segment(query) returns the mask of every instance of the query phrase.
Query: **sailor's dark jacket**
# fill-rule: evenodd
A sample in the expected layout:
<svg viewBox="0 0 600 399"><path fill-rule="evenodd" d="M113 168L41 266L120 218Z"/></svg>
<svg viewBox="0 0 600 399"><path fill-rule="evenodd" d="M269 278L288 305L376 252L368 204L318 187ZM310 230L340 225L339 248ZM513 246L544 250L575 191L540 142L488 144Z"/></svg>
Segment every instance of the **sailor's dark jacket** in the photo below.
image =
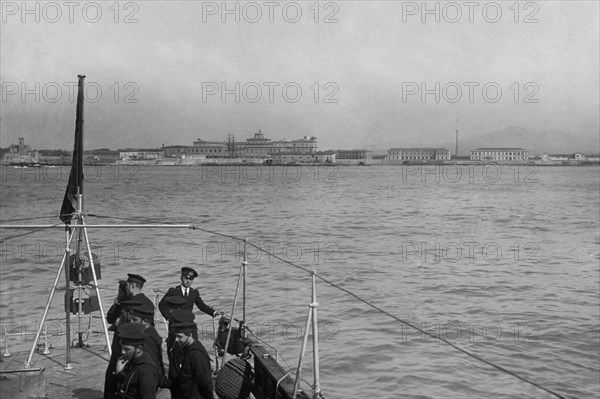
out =
<svg viewBox="0 0 600 399"><path fill-rule="evenodd" d="M132 360L127 364L122 372L118 374L120 396L116 397L126 399L156 399L157 387L159 377L157 368L154 362L148 353L144 352L141 356Z"/></svg>
<svg viewBox="0 0 600 399"><path fill-rule="evenodd" d="M153 326L149 326L144 332L145 336L144 347L144 352L149 354L152 359L156 365L159 377L159 387L166 383L164 380L165 376L162 348L162 339L156 330Z"/></svg>
<svg viewBox="0 0 600 399"><path fill-rule="evenodd" d="M140 302L142 306L151 307L149 308L155 309L155 307L153 301L148 298L144 293L140 293L136 295L135 295L130 298L131 301L135 301Z"/></svg>
<svg viewBox="0 0 600 399"><path fill-rule="evenodd" d="M179 308L193 311L194 305L198 306L198 309L212 317L215 315L215 310L203 301L197 289L190 287L187 299L184 296L181 285L169 288L169 289L158 305L158 307L161 313L166 320L170 320L169 309L166 300L167 297L172 296L177 296L184 297L187 302Z"/></svg>
<svg viewBox="0 0 600 399"><path fill-rule="evenodd" d="M172 399L214 399L212 373L209 356L201 342L195 341L192 345L182 348L181 358L180 362L176 362L170 366L169 374L171 378L171 395Z"/></svg>

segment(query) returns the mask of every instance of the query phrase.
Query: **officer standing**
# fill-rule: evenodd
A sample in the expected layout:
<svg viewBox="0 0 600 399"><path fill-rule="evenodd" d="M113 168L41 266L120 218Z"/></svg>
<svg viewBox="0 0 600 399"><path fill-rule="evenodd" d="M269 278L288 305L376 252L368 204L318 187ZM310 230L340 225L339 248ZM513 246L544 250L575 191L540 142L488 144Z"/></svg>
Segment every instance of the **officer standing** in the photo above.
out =
<svg viewBox="0 0 600 399"><path fill-rule="evenodd" d="M180 275L181 284L177 286L170 288L160 302L158 306L161 313L165 319L169 319L168 307L167 302L167 298L171 296L179 296L185 298L186 302L180 308L193 311L194 304L203 312L213 317L220 313L208 305L204 303L197 289L190 287L194 279L199 274L193 269L189 267L181 267L181 277Z"/></svg>

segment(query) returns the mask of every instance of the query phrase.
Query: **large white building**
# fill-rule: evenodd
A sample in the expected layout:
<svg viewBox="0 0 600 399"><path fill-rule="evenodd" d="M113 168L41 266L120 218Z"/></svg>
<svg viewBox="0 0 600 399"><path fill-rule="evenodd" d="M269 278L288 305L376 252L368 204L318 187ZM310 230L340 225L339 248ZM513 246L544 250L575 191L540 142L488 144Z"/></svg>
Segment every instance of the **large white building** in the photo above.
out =
<svg viewBox="0 0 600 399"><path fill-rule="evenodd" d="M268 159L275 154L282 153L311 154L317 152L317 138L313 136L308 136L295 140L290 141L286 140L271 141L271 139L265 138L263 133L260 131L244 141L236 141L231 138L226 141L208 141L200 139L194 141L192 146L178 146L176 145L164 147L165 157L200 156L204 156L208 159L223 158L248 159Z"/></svg>
<svg viewBox="0 0 600 399"><path fill-rule="evenodd" d="M387 152L386 161L407 161L416 162L434 160L450 160L450 150L443 148L390 148Z"/></svg>
<svg viewBox="0 0 600 399"><path fill-rule="evenodd" d="M529 161L529 151L521 148L500 148L478 148L474 150L471 150L471 154L470 159L480 161Z"/></svg>

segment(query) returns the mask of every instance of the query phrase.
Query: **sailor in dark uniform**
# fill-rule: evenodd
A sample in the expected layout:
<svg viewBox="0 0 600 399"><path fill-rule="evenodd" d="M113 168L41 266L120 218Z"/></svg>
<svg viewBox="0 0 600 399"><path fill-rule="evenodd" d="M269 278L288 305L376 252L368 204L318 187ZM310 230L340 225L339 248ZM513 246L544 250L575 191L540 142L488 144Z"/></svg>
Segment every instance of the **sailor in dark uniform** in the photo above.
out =
<svg viewBox="0 0 600 399"><path fill-rule="evenodd" d="M169 327L169 335L167 339L167 350L169 362L169 381L172 381L176 376L177 372L176 372L175 364L180 364L182 356L181 345L174 345L176 333L173 326L177 323L190 322L194 323L195 316L192 311L181 309L176 309L171 312L171 317ZM192 338L198 342L197 328L192 328Z"/></svg>
<svg viewBox="0 0 600 399"><path fill-rule="evenodd" d="M169 296L165 298L165 302L167 307L168 319L167 317L168 325L168 335L166 340L167 346L167 353L169 353L173 344L174 340L174 334L172 331L172 323L179 321L187 321L187 319L181 320L176 315L181 314L182 308L186 303L186 299L184 297L176 296ZM186 310L183 312L191 313L192 317L191 322L195 316L191 311ZM194 336L195 339L197 339L197 332Z"/></svg>
<svg viewBox="0 0 600 399"><path fill-rule="evenodd" d="M194 278L198 276L198 273L193 269L189 267L182 267L181 272L181 284L177 286L170 288L159 303L158 307L163 317L168 320L168 313L167 298L171 296L179 296L185 298L186 300L185 304L180 307L187 310L193 311L194 304L203 312L213 317L220 313L220 312L205 304L200 295L197 289L191 287Z"/></svg>
<svg viewBox="0 0 600 399"><path fill-rule="evenodd" d="M173 364L173 370L170 370L171 382L171 399L214 399L212 373L209 356L203 345L192 337L192 331L196 330L196 324L192 321L184 322L174 323L173 327L175 334L175 347L180 347L181 353L181 358Z"/></svg>
<svg viewBox="0 0 600 399"><path fill-rule="evenodd" d="M144 351L149 354L157 367L159 375L159 386L167 386L167 383L164 370L164 366L162 350L162 339L154 327L149 322L154 319L154 309L150 308L146 305L142 305L132 308L129 314L129 322L141 324L144 328L145 339L144 344Z"/></svg>
<svg viewBox="0 0 600 399"><path fill-rule="evenodd" d="M131 300L135 300L140 302L144 305L151 307L152 309L156 309L155 308L153 301L149 299L146 295L141 292L142 288L146 281L143 277L137 274L128 274L127 285L127 291L129 294ZM154 320L152 320L152 325L154 325Z"/></svg>
<svg viewBox="0 0 600 399"><path fill-rule="evenodd" d="M123 323L118 328L119 336L122 349L121 356L118 360L116 369L117 379L119 383L119 389L115 397L124 399L155 399L157 390L158 378L158 371L154 362L150 356L144 350L145 336L143 326L137 323Z"/></svg>
<svg viewBox="0 0 600 399"><path fill-rule="evenodd" d="M119 283L118 295L115 299L113 304L110 308L107 313L106 319L109 324L111 324L109 331L116 331L119 324L119 319L121 315L121 302L125 300L129 299L129 294L127 288L127 281L123 280L120 280Z"/></svg>
<svg viewBox="0 0 600 399"><path fill-rule="evenodd" d="M120 315L115 319L114 324L117 328L114 332L111 347L111 356L105 373L104 394L104 399L113 399L118 387L115 373L117 361L121 354L121 348L118 329L118 326L128 322L128 316L132 308L140 306L142 302L131 300L125 300L119 302Z"/></svg>

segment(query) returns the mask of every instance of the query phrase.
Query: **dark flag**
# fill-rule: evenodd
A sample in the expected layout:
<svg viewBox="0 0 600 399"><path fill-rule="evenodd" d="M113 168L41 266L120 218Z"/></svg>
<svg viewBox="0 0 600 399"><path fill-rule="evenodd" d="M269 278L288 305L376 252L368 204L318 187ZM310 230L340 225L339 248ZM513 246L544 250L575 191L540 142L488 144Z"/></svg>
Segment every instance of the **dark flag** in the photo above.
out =
<svg viewBox="0 0 600 399"><path fill-rule="evenodd" d="M74 144L74 148L72 158L72 164L68 182L60 212L60 220L66 224L70 224L71 220L72 214L78 210L78 191L83 194L83 129L84 85L85 75L78 75L78 90L76 112L76 122Z"/></svg>

